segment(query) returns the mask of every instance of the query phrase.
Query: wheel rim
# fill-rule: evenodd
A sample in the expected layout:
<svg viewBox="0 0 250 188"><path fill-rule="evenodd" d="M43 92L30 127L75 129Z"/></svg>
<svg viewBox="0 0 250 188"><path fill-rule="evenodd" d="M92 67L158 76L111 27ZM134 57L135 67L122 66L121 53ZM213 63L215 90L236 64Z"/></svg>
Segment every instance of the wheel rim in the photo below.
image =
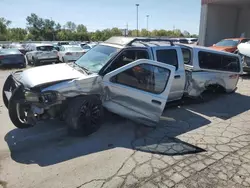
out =
<svg viewBox="0 0 250 188"><path fill-rule="evenodd" d="M80 110L79 124L84 128L86 126L88 126L88 128L94 129L98 127L99 122L101 115L100 105L91 103L90 101L85 101L85 102L82 106Z"/></svg>
<svg viewBox="0 0 250 188"><path fill-rule="evenodd" d="M25 109L23 105L19 103L16 103L16 106L17 116L20 122L24 124L28 124L27 115L28 111L27 113L27 109Z"/></svg>

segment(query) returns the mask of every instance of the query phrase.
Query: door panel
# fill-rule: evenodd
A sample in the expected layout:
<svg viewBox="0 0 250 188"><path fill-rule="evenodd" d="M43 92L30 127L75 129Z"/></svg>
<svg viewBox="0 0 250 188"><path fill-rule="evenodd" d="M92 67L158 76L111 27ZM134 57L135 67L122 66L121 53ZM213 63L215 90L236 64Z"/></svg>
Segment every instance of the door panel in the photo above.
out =
<svg viewBox="0 0 250 188"><path fill-rule="evenodd" d="M167 100L172 81L173 81L175 67L169 65L154 61L150 60L141 59L128 64L111 72L107 74L103 77L104 97L103 105L109 110L114 113L118 114L125 117L137 122L149 125L154 125L158 122L163 111Z"/></svg>
<svg viewBox="0 0 250 188"><path fill-rule="evenodd" d="M185 75L184 64L183 59L180 58L183 57L180 47L167 46L163 46L161 47L154 47L152 48L153 50L155 60L163 63L168 64L175 66L175 70L174 75L175 73L174 79L170 92L168 99L168 101L171 101L181 99L183 95L185 84Z"/></svg>

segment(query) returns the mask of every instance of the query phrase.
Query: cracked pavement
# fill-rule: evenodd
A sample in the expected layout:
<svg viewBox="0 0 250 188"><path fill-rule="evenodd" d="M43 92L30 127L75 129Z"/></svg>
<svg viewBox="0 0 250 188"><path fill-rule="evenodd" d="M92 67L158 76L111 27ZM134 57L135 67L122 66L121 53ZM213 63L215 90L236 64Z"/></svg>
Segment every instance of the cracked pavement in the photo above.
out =
<svg viewBox="0 0 250 188"><path fill-rule="evenodd" d="M139 125L109 113L105 114L105 121L100 130L87 138L73 138L67 136L64 123L55 120L40 124L33 128L21 130L14 127L9 120L7 112L1 99L0 104L1 139L0 144L0 187L30 187L34 188L38 187L99 188L134 187L152 188L157 187L196 188L211 187L240 188L250 187L250 77L245 76L239 81L237 93L231 94L225 94L217 96L211 96L211 100L202 104L187 100L182 104L167 107L157 128L152 128ZM1 71L0 82L1 89L4 81L9 71Z"/></svg>

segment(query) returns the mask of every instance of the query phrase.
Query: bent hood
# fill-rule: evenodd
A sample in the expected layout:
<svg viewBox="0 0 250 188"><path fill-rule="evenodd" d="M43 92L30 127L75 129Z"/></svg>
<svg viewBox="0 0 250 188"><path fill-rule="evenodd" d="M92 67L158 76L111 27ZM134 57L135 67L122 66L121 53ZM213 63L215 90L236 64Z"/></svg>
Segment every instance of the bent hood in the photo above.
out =
<svg viewBox="0 0 250 188"><path fill-rule="evenodd" d="M64 63L65 64L56 64L43 66L32 68L25 70L19 74L16 78L19 82L23 83L24 86L30 88L40 85L55 82L73 79L82 77L86 77L87 75L75 69L69 65Z"/></svg>

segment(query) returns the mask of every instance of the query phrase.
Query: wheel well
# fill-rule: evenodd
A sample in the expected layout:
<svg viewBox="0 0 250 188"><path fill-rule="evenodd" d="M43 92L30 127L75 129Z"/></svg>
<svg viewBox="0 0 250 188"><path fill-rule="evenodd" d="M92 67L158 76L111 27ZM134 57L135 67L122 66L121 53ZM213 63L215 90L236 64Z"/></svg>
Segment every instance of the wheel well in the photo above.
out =
<svg viewBox="0 0 250 188"><path fill-rule="evenodd" d="M211 91L217 93L222 93L226 91L224 87L218 84L213 84L206 86L206 90L204 91Z"/></svg>

